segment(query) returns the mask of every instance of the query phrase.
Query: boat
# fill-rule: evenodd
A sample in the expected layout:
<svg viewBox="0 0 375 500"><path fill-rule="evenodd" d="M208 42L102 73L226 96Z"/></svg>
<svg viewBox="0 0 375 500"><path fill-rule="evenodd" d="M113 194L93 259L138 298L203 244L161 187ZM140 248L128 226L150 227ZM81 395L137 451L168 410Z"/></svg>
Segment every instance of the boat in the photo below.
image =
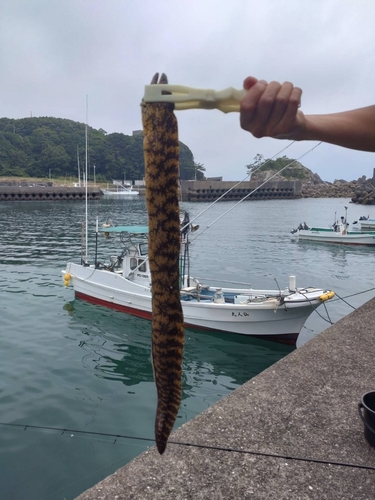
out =
<svg viewBox="0 0 375 500"><path fill-rule="evenodd" d="M335 221L330 227L313 227L309 228L305 222L300 224L297 229L291 230L292 237L293 239L313 241L315 242L346 245L354 245L375 246L375 231L370 231L356 230L349 230L349 224L347 221L347 207L345 207L345 216L342 216L338 221L335 214Z"/></svg>
<svg viewBox="0 0 375 500"><path fill-rule="evenodd" d="M133 196L139 195L139 191L134 190L132 185L128 184L124 184L118 181L113 181L113 184L117 187L114 189L101 189L102 194L104 195Z"/></svg>
<svg viewBox="0 0 375 500"><path fill-rule="evenodd" d="M363 216L359 218L359 219L361 230L371 230L375 231L375 219L372 219L368 217Z"/></svg>
<svg viewBox="0 0 375 500"><path fill-rule="evenodd" d="M205 283L190 275L189 234L200 227L189 223L186 216L182 225L181 237L180 276L180 293L185 325L190 327L259 337L294 345L303 326L310 314L323 303L334 296L334 291L313 287L296 287L296 277L291 276L284 289L258 289L238 287L231 288ZM95 257L92 263L82 258L80 263L69 262L62 272L65 286L73 286L75 297L108 307L150 320L152 319L152 291L151 276L148 258L148 226L110 226L100 227L97 221L96 228L96 246ZM109 242L119 241L120 251L112 251L107 262L99 262L97 258L97 246L100 235L104 235Z"/></svg>

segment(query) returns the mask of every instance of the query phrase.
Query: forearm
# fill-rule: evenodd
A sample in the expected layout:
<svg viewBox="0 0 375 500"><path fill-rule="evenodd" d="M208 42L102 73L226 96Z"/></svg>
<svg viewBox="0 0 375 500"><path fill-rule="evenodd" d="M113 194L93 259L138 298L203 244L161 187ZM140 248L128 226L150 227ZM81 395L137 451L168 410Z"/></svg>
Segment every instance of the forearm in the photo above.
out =
<svg viewBox="0 0 375 500"><path fill-rule="evenodd" d="M303 127L298 136L297 140L317 140L353 149L366 151L375 152L375 105L363 108L339 113L322 115L305 115L305 122Z"/></svg>

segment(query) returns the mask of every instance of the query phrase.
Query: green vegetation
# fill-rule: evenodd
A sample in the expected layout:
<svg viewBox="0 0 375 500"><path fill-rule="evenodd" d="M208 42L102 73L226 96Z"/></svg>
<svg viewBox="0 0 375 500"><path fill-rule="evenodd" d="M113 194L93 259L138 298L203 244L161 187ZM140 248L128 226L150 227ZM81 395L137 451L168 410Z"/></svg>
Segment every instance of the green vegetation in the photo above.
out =
<svg viewBox="0 0 375 500"><path fill-rule="evenodd" d="M288 180L302 180L308 178L310 171L305 167L295 160L290 158L286 156L281 157L274 160L268 159L264 159L263 155L257 154L255 158L253 163L246 166L248 173L253 169L260 167L256 172L257 174L263 172L270 171L277 172L282 170L280 169L286 168L279 175ZM292 164L289 167L285 168L288 164Z"/></svg>
<svg viewBox="0 0 375 500"><path fill-rule="evenodd" d="M0 118L0 176L35 177L43 178L72 177L77 178L77 150L82 173L85 165L85 124L65 119L46 117L36 118L13 119L5 118ZM144 178L143 135L128 136L121 133L108 134L102 129L96 130L88 126L88 179L92 180L95 172L97 182L106 182L115 179L138 180ZM191 150L184 144L180 142L180 173L181 179L203 179L204 166L195 162Z"/></svg>

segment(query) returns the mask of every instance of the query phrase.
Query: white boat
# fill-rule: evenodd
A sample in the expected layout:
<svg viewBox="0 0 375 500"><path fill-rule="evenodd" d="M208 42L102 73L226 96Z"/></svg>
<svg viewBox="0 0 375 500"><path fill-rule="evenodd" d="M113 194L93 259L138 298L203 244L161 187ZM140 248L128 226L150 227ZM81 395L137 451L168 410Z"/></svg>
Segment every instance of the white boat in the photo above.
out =
<svg viewBox="0 0 375 500"><path fill-rule="evenodd" d="M107 189L101 189L102 194L104 195L129 196L134 196L139 195L139 191L134 190L132 185L128 184L121 184L123 183L117 181L113 181L113 183L115 187L115 189L109 189L107 186Z"/></svg>
<svg viewBox="0 0 375 500"><path fill-rule="evenodd" d="M291 276L285 290L273 290L246 288L227 288L201 282L190 275L189 232L197 228L190 225L189 230L182 233L180 293L185 325L198 328L223 331L229 333L256 336L291 344L295 343L300 332L309 315L320 305L334 296L334 292L313 286L296 288L296 277ZM77 298L110 307L143 318L152 319L151 299L152 295L151 277L148 259L148 227L138 226L99 227L97 223L96 237L101 233L107 236L119 235L122 246L121 252L106 263L97 262L97 256L91 264L84 260L80 263L69 262L62 272L65 286L72 285Z"/></svg>
<svg viewBox="0 0 375 500"><path fill-rule="evenodd" d="M361 230L371 230L375 231L375 219L365 218L366 217L362 217L359 219Z"/></svg>
<svg viewBox="0 0 375 500"><path fill-rule="evenodd" d="M349 224L347 221L347 207L345 207L345 217L341 217L341 220L336 220L332 226L328 227L314 227L310 228L304 223L299 225L299 227L291 232L294 239L311 241L325 243L329 243L345 245L354 245L375 246L375 231L349 230Z"/></svg>

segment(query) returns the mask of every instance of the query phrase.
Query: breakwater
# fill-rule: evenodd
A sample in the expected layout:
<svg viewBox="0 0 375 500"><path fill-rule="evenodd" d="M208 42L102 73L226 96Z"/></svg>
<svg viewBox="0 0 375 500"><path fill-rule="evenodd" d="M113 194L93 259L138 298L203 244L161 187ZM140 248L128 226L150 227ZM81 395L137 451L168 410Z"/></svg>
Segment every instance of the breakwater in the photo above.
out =
<svg viewBox="0 0 375 500"><path fill-rule="evenodd" d="M271 181L261 185L263 183L252 181L240 182L232 181L210 180L202 180L200 181L181 181L181 196L183 201L213 201L227 193L221 200L226 201L240 200L249 194L248 200L294 199L302 198L302 181Z"/></svg>
<svg viewBox="0 0 375 500"><path fill-rule="evenodd" d="M12 185L10 186L0 186L0 201L39 201L43 200L62 201L85 201L86 187L68 187L64 186L42 185L25 186L23 185ZM88 199L92 200L99 199L102 195L102 194L99 188L88 187L87 189Z"/></svg>
<svg viewBox="0 0 375 500"><path fill-rule="evenodd" d="M373 389L375 345L373 338L373 326L375 319L375 298L367 303L294 352L267 369L172 433L166 452L160 457L154 446L80 496L75 500L110 500L114 498L139 500L190 499L234 499L255 500L304 499L314 500L327 499L366 500L374 498L375 460L374 450L364 438L364 427L357 410L360 397Z"/></svg>
<svg viewBox="0 0 375 500"><path fill-rule="evenodd" d="M214 201L225 194L221 201L227 201L240 200L247 196L249 200L295 199L302 198L302 181L270 181L263 185L259 182L251 181L244 182L213 180L181 181L181 201ZM0 185L0 201L38 201L42 200L63 201L79 201L85 199L85 187L57 186L51 183L39 184L16 183L12 182ZM101 199L102 193L98 187L87 187L88 199ZM141 195L145 193L145 188L136 186Z"/></svg>

